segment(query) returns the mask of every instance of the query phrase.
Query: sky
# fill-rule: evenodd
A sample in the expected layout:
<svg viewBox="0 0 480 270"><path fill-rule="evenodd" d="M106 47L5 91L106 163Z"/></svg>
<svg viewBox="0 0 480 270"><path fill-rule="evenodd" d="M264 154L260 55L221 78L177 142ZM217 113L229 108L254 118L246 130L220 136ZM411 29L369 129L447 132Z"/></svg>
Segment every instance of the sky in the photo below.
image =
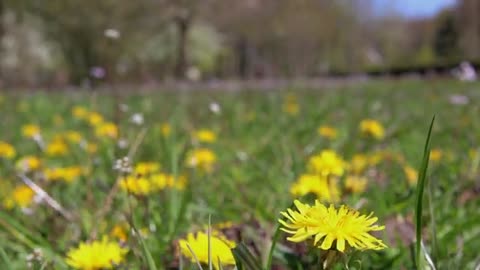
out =
<svg viewBox="0 0 480 270"><path fill-rule="evenodd" d="M448 6L455 4L456 0L374 0L378 10L382 13L382 11L390 11L393 9L408 17L426 17L431 16L435 14L442 9Z"/></svg>

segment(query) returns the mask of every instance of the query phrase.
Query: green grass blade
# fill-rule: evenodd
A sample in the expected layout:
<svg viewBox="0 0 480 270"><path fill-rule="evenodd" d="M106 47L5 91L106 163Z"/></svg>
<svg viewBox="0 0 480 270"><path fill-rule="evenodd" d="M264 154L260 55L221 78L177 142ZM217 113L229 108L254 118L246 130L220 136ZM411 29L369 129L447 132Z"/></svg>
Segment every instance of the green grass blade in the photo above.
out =
<svg viewBox="0 0 480 270"><path fill-rule="evenodd" d="M203 269L200 262L197 257L190 245L187 243L186 242L187 247L192 255L199 269L199 270L203 270Z"/></svg>
<svg viewBox="0 0 480 270"><path fill-rule="evenodd" d="M431 260L434 265L436 264L436 261L440 254L439 253L438 239L437 234L436 217L434 209L434 206L433 189L431 181L427 181L427 196L429 208L429 212L431 227L432 243L431 241L432 247L432 256Z"/></svg>
<svg viewBox="0 0 480 270"><path fill-rule="evenodd" d="M6 269L10 269L12 268L11 265L11 261L10 259L3 248L1 246L0 249L0 255L1 261L2 261L4 266L6 266L5 270Z"/></svg>
<svg viewBox="0 0 480 270"><path fill-rule="evenodd" d="M135 234L142 247L143 254L147 262L148 268L150 270L156 270L159 268L157 268L154 260L145 242L142 238L142 236L140 232L134 228L135 232Z"/></svg>
<svg viewBox="0 0 480 270"><path fill-rule="evenodd" d="M280 231L281 226L278 224L274 233L270 249L266 265L265 269L271 269L272 262L273 260L273 255L281 230Z"/></svg>
<svg viewBox="0 0 480 270"><path fill-rule="evenodd" d="M244 269L249 270L263 270L261 265L259 261L242 242L236 246L236 247L232 249L232 252L234 256L236 262L244 267Z"/></svg>
<svg viewBox="0 0 480 270"><path fill-rule="evenodd" d="M424 151L421 166L419 172L417 184L416 197L415 219L416 239L416 252L415 254L417 269L423 269L423 260L421 260L421 256L422 250L421 246L422 240L422 220L423 198L424 190L426 182L426 175L428 167L429 160L430 148L431 135L434 123L435 115L432 119L429 129L424 148Z"/></svg>

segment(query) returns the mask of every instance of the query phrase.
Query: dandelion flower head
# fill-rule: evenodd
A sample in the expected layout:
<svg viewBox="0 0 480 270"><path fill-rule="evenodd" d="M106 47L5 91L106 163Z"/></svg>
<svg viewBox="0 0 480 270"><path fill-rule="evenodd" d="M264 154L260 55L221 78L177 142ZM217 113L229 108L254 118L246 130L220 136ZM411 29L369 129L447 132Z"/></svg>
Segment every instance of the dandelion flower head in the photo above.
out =
<svg viewBox="0 0 480 270"><path fill-rule="evenodd" d="M189 258L192 262L196 261L195 256L200 263L208 264L208 235L202 232L198 232L194 235L193 233L189 233L186 238L179 240L180 251L185 257ZM222 266L235 265L235 261L231 249L235 247L235 243L227 239L220 232L212 231L210 238L210 246L212 262L215 269L220 269L219 260ZM189 248L190 247L194 254L193 255Z"/></svg>
<svg viewBox="0 0 480 270"><path fill-rule="evenodd" d="M81 270L90 270L113 269L117 265L123 262L125 255L128 251L127 249L123 248L116 242L110 241L106 236L100 241L94 241L90 243L80 243L78 247L70 250L66 256L66 263L73 268Z"/></svg>
<svg viewBox="0 0 480 270"><path fill-rule="evenodd" d="M281 213L287 220L278 220L283 227L282 230L292 235L286 239L293 242L301 242L312 238L314 246L324 250L335 249L341 252L345 252L348 248L352 248L360 250L368 250L366 249L379 250L387 247L381 240L374 237L370 232L383 230L385 226L374 225L378 220L372 213L367 216L361 215L358 211L351 209L344 205L337 209L331 204L328 208L317 200L313 206L308 204L304 204L297 200L293 201L297 209L287 209L287 211Z"/></svg>
<svg viewBox="0 0 480 270"><path fill-rule="evenodd" d="M360 122L360 131L364 134L368 136L370 136L378 140L382 140L385 136L385 132L384 128L382 124L376 120L372 119L365 119Z"/></svg>

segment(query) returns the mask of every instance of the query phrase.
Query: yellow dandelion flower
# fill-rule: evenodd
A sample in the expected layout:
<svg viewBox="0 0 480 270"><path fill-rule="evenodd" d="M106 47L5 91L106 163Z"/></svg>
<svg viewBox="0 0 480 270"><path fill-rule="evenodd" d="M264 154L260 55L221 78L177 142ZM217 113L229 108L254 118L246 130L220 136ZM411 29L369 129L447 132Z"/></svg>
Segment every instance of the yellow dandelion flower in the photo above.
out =
<svg viewBox="0 0 480 270"><path fill-rule="evenodd" d="M366 190L368 181L367 182L367 178L361 176L357 176L351 175L345 178L345 188L349 191L353 193L362 193Z"/></svg>
<svg viewBox="0 0 480 270"><path fill-rule="evenodd" d="M430 151L430 160L436 162L441 160L443 156L443 151L441 149L435 148Z"/></svg>
<svg viewBox="0 0 480 270"><path fill-rule="evenodd" d="M123 224L117 224L112 228L110 232L110 236L115 238L123 242L126 242L128 239L128 233L127 235L128 228L128 224L127 224L121 223Z"/></svg>
<svg viewBox="0 0 480 270"><path fill-rule="evenodd" d="M52 181L63 181L69 183L70 183L77 179L81 176L82 172L82 168L78 166L72 166L68 167L50 168L45 169L44 174L47 180Z"/></svg>
<svg viewBox="0 0 480 270"><path fill-rule="evenodd" d="M38 136L40 136L40 127L36 125L32 124L29 124L22 126L22 135L27 138L34 138Z"/></svg>
<svg viewBox="0 0 480 270"><path fill-rule="evenodd" d="M62 156L66 155L69 151L68 146L62 139L56 139L54 140L46 146L45 153L49 156Z"/></svg>
<svg viewBox="0 0 480 270"><path fill-rule="evenodd" d="M16 162L16 168L22 171L27 172L39 169L41 166L41 162L39 158L34 156L25 156L21 158Z"/></svg>
<svg viewBox="0 0 480 270"><path fill-rule="evenodd" d="M53 120L55 121L53 121L55 126L60 126L64 123L64 119L63 118L61 115L54 115Z"/></svg>
<svg viewBox="0 0 480 270"><path fill-rule="evenodd" d="M413 186L414 185L416 185L418 178L418 174L417 170L412 167L408 165L405 165L403 169L406 177L409 184Z"/></svg>
<svg viewBox="0 0 480 270"><path fill-rule="evenodd" d="M0 142L0 158L3 158L10 159L14 158L16 154L16 150L15 149L11 144L1 141Z"/></svg>
<svg viewBox="0 0 480 270"><path fill-rule="evenodd" d="M194 235L193 233L189 233L186 238L179 240L180 251L185 257L189 258L192 262L196 261L195 256L200 263L207 264L208 262L208 235L202 232L198 232ZM235 243L225 238L220 232L212 231L210 238L210 246L212 262L215 269L219 269L223 266L235 265L235 261L231 249L235 247ZM189 246L194 254L190 251ZM219 264L220 261L221 266Z"/></svg>
<svg viewBox="0 0 480 270"><path fill-rule="evenodd" d="M185 188L186 183L186 179L184 176L180 176L176 178L172 175L162 173L158 173L153 175L152 175L150 179L155 189L159 190L163 190L166 188L175 188L181 190Z"/></svg>
<svg viewBox="0 0 480 270"><path fill-rule="evenodd" d="M35 194L35 193L31 188L26 185L20 185L15 188L11 193L9 197L8 196L6 200L4 200L4 207L8 209L10 209L16 206L23 208L25 208L31 205L33 201Z"/></svg>
<svg viewBox="0 0 480 270"><path fill-rule="evenodd" d="M171 133L171 125L168 123L164 123L160 125L160 130L161 134L165 137L168 137Z"/></svg>
<svg viewBox="0 0 480 270"><path fill-rule="evenodd" d="M87 153L92 154L96 153L98 150L98 145L94 143L88 142L86 142L86 143L82 145L82 147Z"/></svg>
<svg viewBox="0 0 480 270"><path fill-rule="evenodd" d="M97 125L95 132L97 137L98 137L102 138L107 137L115 139L118 137L118 128L114 123L108 122L106 123L101 123Z"/></svg>
<svg viewBox="0 0 480 270"><path fill-rule="evenodd" d="M328 176L332 175L337 176L342 176L347 168L347 164L337 153L332 150L324 150L319 154L311 157L308 162L308 168L310 172L324 176Z"/></svg>
<svg viewBox="0 0 480 270"><path fill-rule="evenodd" d="M103 117L100 113L95 112L91 112L87 114L87 119L90 125L95 126L99 125L104 122L104 118Z"/></svg>
<svg viewBox="0 0 480 270"><path fill-rule="evenodd" d="M159 163L155 162L140 162L136 164L134 168L134 173L138 175L148 175L159 171L161 166L160 165Z"/></svg>
<svg viewBox="0 0 480 270"><path fill-rule="evenodd" d="M82 140L82 136L79 132L72 130L66 131L64 135L67 140L72 143L80 143Z"/></svg>
<svg viewBox="0 0 480 270"><path fill-rule="evenodd" d="M374 166L378 165L381 161L385 159L386 153L382 151L376 151L378 152L371 153L368 157L368 163L370 166Z"/></svg>
<svg viewBox="0 0 480 270"><path fill-rule="evenodd" d="M72 109L72 114L75 118L79 119L83 119L82 120L87 118L89 114L88 110L86 108L79 106L74 106Z"/></svg>
<svg viewBox="0 0 480 270"><path fill-rule="evenodd" d="M78 247L69 250L66 256L66 263L73 268L81 270L93 270L112 269L123 262L125 255L128 251L128 250L122 247L116 242L110 241L106 236L100 241L94 241L90 243L80 243Z"/></svg>
<svg viewBox="0 0 480 270"><path fill-rule="evenodd" d="M385 136L385 132L384 128L382 124L376 120L370 119L365 119L360 122L360 131L364 134L368 136L370 136L378 140L382 140Z"/></svg>
<svg viewBox="0 0 480 270"><path fill-rule="evenodd" d="M299 103L297 101L297 97L292 94L288 94L284 100L284 102L282 108L284 112L293 116L297 115L299 113L300 107Z"/></svg>
<svg viewBox="0 0 480 270"><path fill-rule="evenodd" d="M223 221L225 222L221 222L213 225L213 227L219 230L227 229L233 227L235 224L231 221Z"/></svg>
<svg viewBox="0 0 480 270"><path fill-rule="evenodd" d="M194 135L195 139L199 141L199 142L208 143L212 143L216 141L217 137L217 135L211 130L206 129L202 129L197 131L196 131Z"/></svg>
<svg viewBox="0 0 480 270"><path fill-rule="evenodd" d="M350 166L349 168L353 173L357 174L361 174L369 165L369 161L367 155L363 154L355 154L352 158L350 162Z"/></svg>
<svg viewBox="0 0 480 270"><path fill-rule="evenodd" d="M330 139L334 139L337 137L337 133L338 133L336 129L330 126L324 125L322 126L320 126L317 131L319 135L325 138Z"/></svg>
<svg viewBox="0 0 480 270"><path fill-rule="evenodd" d="M123 190L138 196L143 196L147 195L153 191L153 186L152 184L147 178L143 177L127 176L126 178L121 180L120 183L120 188Z"/></svg>
<svg viewBox="0 0 480 270"><path fill-rule="evenodd" d="M336 179L328 179L322 176L314 174L302 174L298 179L292 186L290 190L291 194L297 197L306 195L311 193L316 195L319 200L327 202L335 202L339 200L340 196L340 192L337 183Z"/></svg>
<svg viewBox="0 0 480 270"><path fill-rule="evenodd" d="M371 231L379 231L384 229L384 226L372 225L378 220L372 213L367 216L361 214L357 211L343 205L337 210L332 204L328 207L316 201L314 205L304 204L297 200L294 201L297 210L287 209L287 212L280 212L287 220L278 220L283 227L282 230L292 235L286 239L293 242L301 242L309 239L313 239L313 245L324 250L335 249L343 253L348 248L352 248L360 250L365 250L369 249L378 250L386 248L384 243L370 234Z"/></svg>
<svg viewBox="0 0 480 270"><path fill-rule="evenodd" d="M199 149L195 149L188 153L187 158L187 165L188 167L197 168L201 169L207 172L211 172L213 169L214 164L215 164L217 159L215 153L209 149L205 148L201 148Z"/></svg>

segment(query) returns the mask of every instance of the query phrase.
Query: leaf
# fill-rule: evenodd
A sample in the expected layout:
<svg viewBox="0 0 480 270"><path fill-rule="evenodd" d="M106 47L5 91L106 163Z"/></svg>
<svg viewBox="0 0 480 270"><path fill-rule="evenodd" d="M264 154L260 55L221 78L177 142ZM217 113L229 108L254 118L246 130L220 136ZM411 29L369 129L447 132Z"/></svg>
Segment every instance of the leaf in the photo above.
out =
<svg viewBox="0 0 480 270"><path fill-rule="evenodd" d="M424 190L426 182L426 175L428 167L430 150L430 146L431 134L435 118L435 115L432 119L429 129L424 148L424 151L421 166L419 170L419 174L417 183L416 196L415 220L416 238L416 263L417 269L424 269L423 264L423 260L421 260L422 246L422 222L423 198Z"/></svg>
<svg viewBox="0 0 480 270"><path fill-rule="evenodd" d="M243 270L244 269L249 270L263 270L259 260L257 259L243 243L240 243L234 248L232 250L237 266L240 270L241 268L238 266L243 266Z"/></svg>
<svg viewBox="0 0 480 270"><path fill-rule="evenodd" d="M273 258L273 254L281 231L280 229L280 225L277 225L272 241L269 253L268 258L265 269L271 269L272 262Z"/></svg>

